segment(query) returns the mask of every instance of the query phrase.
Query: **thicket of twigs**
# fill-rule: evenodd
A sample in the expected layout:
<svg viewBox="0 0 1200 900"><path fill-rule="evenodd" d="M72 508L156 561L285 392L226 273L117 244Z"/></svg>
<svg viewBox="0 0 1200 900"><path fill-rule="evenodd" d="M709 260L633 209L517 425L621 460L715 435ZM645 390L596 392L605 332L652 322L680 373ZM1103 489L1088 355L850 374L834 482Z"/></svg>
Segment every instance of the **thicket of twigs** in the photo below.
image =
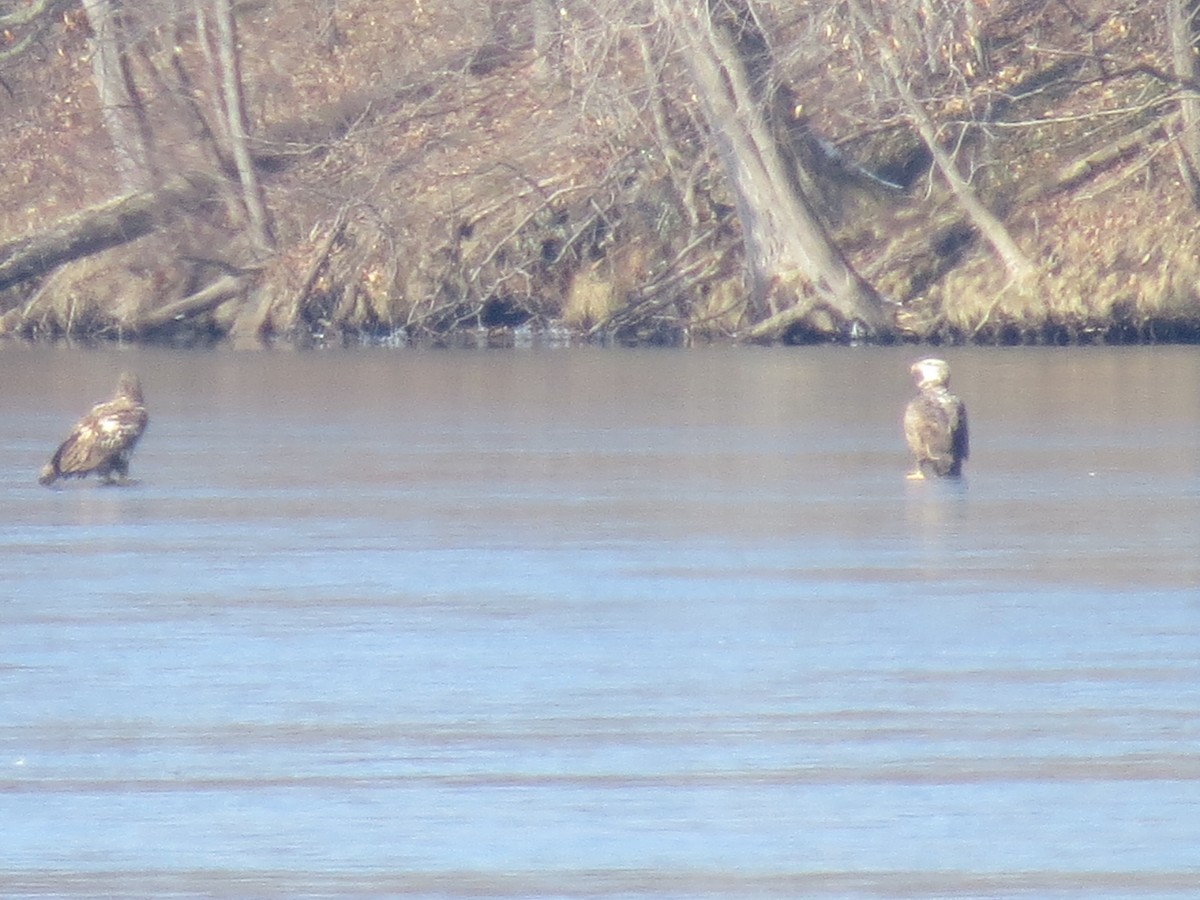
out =
<svg viewBox="0 0 1200 900"><path fill-rule="evenodd" d="M749 333L738 211L667 35L619 18L634 5L570 7L576 17L560 26L551 64L518 35L499 33L489 3L427 6L368 0L331 5L282 2L244 9L240 22L254 154L277 237L269 253L247 238L220 155L195 151L177 124L178 102L154 104L149 77L170 70L167 38L148 34L136 67L178 169L153 191L116 201L81 28L46 34L41 54L4 74L15 116L4 143L6 206L0 213L0 333L31 338L88 337L176 342L407 341L511 343L525 340L659 342L736 339ZM1200 246L1178 138L1180 115L1158 8L994 2L985 59L913 78L947 148L1038 267L1034 277L1016 284L973 230L930 163L910 120L874 85L863 47L803 4L764 5L777 73L798 102L791 122L810 145L838 151L809 162L820 184L813 199L849 260L895 305L894 340L1017 342L1200 340ZM863 175L864 170L896 182L886 188Z"/></svg>

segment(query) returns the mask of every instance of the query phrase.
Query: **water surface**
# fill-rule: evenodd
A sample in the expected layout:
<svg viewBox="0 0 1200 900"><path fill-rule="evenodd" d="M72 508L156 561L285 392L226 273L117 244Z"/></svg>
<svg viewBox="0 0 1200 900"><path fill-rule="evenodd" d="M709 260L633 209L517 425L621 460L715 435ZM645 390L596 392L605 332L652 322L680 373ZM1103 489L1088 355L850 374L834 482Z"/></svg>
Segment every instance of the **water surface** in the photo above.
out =
<svg viewBox="0 0 1200 900"><path fill-rule="evenodd" d="M1193 348L945 350L972 417L973 457L961 482L909 482L899 425L913 349L260 353L73 352L7 347L0 352L7 465L0 472L0 889L5 896L438 897L1192 897L1200 878L1200 354ZM35 473L77 415L110 392L124 367L140 371L153 417L126 488L37 486Z"/></svg>

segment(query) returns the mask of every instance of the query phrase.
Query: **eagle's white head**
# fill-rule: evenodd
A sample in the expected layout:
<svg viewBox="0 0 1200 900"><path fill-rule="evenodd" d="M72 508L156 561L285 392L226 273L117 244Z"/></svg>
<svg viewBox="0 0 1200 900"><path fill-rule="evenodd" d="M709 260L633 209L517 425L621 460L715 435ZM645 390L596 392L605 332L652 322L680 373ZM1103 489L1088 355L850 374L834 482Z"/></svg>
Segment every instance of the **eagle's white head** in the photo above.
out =
<svg viewBox="0 0 1200 900"><path fill-rule="evenodd" d="M917 386L921 389L937 387L945 388L949 386L950 373L948 364L944 360L937 358L925 358L913 364L911 370L917 382Z"/></svg>

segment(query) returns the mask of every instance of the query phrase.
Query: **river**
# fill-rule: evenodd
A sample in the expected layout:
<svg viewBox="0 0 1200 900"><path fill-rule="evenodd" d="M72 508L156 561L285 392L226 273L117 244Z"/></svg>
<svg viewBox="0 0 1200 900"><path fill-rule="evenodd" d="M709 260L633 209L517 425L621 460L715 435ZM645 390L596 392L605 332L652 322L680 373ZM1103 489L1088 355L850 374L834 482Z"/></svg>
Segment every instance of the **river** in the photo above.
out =
<svg viewBox="0 0 1200 900"><path fill-rule="evenodd" d="M272 352L51 349L0 347L5 465L0 471L0 887L3 897L858 898L1192 898L1200 886L1200 351L1196 348L944 349L971 416L973 454L962 481L910 482L899 420L916 348ZM126 487L36 485L37 470L87 405L109 395L122 368L140 372L152 418Z"/></svg>

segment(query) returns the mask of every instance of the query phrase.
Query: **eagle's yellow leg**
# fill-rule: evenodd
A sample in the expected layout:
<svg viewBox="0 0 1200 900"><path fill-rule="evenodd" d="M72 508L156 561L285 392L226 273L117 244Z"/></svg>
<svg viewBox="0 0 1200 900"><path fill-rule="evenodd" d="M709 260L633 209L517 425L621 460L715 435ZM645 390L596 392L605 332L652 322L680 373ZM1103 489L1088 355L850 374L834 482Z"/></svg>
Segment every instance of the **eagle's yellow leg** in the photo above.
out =
<svg viewBox="0 0 1200 900"><path fill-rule="evenodd" d="M906 479L911 480L924 480L925 476L921 470L917 468L917 470L910 472L906 475Z"/></svg>

